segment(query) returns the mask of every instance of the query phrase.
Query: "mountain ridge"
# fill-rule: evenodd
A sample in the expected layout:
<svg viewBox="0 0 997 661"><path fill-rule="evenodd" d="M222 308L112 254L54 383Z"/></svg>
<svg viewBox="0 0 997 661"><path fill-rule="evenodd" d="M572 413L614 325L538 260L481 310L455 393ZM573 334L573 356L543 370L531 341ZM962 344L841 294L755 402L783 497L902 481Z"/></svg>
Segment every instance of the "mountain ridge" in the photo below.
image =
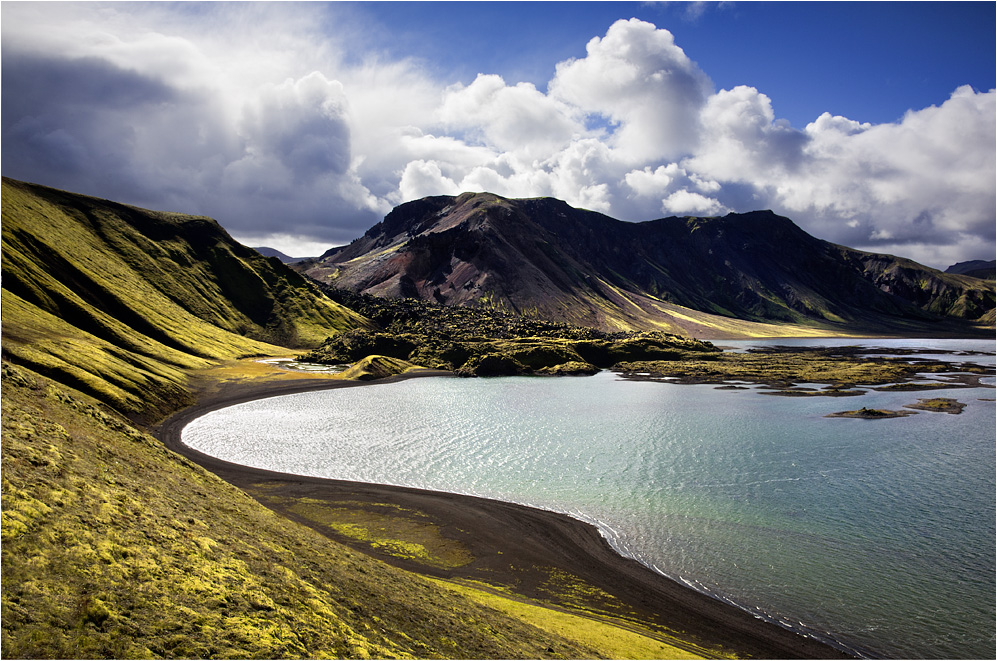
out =
<svg viewBox="0 0 997 661"><path fill-rule="evenodd" d="M203 217L157 212L4 178L2 242L3 357L115 405L121 410L141 416L168 409L188 396L186 370L205 367L222 360L316 346L334 331L370 326L370 322L327 298L313 284L275 259L267 258L234 241L214 220Z"/></svg>
<svg viewBox="0 0 997 661"><path fill-rule="evenodd" d="M790 325L786 332L772 334L850 333L883 334L980 333L994 312L993 286L962 276L942 273L903 258L862 252L812 237L786 218L765 210L717 217L670 217L636 223L621 221L550 198L509 199L488 193L466 193L459 196L435 196L399 205L356 241L295 265L295 269L332 286L383 296L433 299L441 303L478 306L498 305L519 313L534 312L555 320L609 330L664 330L708 338L733 322ZM748 325L741 335L765 334L763 328Z"/></svg>
<svg viewBox="0 0 997 661"><path fill-rule="evenodd" d="M984 279L995 280L995 269L997 269L997 260L971 260L957 263L945 269L945 273L959 274Z"/></svg>
<svg viewBox="0 0 997 661"><path fill-rule="evenodd" d="M265 257L275 257L285 264L293 263L308 258L304 257L291 257L276 249L263 246L252 248Z"/></svg>

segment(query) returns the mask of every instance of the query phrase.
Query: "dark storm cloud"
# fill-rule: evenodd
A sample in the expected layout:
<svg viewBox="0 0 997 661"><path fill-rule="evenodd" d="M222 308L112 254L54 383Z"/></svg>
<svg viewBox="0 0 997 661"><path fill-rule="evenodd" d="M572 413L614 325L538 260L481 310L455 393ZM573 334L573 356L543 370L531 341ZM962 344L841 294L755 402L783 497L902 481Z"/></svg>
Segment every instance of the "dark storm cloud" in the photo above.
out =
<svg viewBox="0 0 997 661"><path fill-rule="evenodd" d="M109 181L128 161L127 145L130 132L130 126L109 124L109 113L141 113L156 105L175 101L175 93L164 85L96 58L63 59L4 53L2 67L2 130L4 175L18 178L43 181L62 187L91 190L97 181Z"/></svg>
<svg viewBox="0 0 997 661"><path fill-rule="evenodd" d="M261 89L233 119L219 95L199 90L183 90L95 57L62 58L4 52L2 72L2 134L4 175L147 207L210 215L219 219L233 234L262 235L272 232L308 235L335 245L356 238L381 217L364 205L363 192L348 176L351 155L349 130L341 84L316 74Z"/></svg>

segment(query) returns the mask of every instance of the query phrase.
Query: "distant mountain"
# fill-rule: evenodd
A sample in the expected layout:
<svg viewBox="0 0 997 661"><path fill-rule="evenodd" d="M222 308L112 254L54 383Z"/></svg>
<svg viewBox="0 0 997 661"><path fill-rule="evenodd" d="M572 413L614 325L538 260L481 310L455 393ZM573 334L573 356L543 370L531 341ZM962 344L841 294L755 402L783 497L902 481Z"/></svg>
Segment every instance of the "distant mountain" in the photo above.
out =
<svg viewBox="0 0 997 661"><path fill-rule="evenodd" d="M294 268L332 286L388 297L413 297L460 305L491 306L604 329L660 329L706 337L772 334L770 324L790 324L792 334L822 331L908 335L980 333L979 324L993 324L994 285L961 275L945 274L902 258L863 252L816 239L785 218L766 210L718 217L674 217L638 223L623 222L598 213L577 209L553 198L507 199L489 193L429 197L399 206L352 244L332 249L319 258L298 263Z"/></svg>
<svg viewBox="0 0 997 661"><path fill-rule="evenodd" d="M172 409L187 396L185 370L213 365L216 361L281 351L281 347L313 347L337 330L369 326L370 322L327 298L312 282L235 241L213 219L146 210L4 178L2 186L2 333L4 358L106 401L122 411L139 414Z"/></svg>
<svg viewBox="0 0 997 661"><path fill-rule="evenodd" d="M282 263L289 264L304 260L310 258L295 257L291 257L275 249L267 247L254 247L253 249L255 250L265 257L277 257Z"/></svg>
<svg viewBox="0 0 997 661"><path fill-rule="evenodd" d="M944 273L959 274L983 279L994 280L997 272L997 260L984 261L982 260L973 260L971 261L961 262L947 268Z"/></svg>

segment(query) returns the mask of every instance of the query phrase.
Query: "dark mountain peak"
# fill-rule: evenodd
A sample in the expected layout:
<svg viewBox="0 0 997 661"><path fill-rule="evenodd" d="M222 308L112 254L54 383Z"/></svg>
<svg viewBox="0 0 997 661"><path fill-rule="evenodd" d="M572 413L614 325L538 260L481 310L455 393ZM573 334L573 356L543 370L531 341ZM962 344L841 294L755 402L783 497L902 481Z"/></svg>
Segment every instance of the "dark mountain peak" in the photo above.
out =
<svg viewBox="0 0 997 661"><path fill-rule="evenodd" d="M454 196L433 196L412 201L399 205L386 215L383 221L373 226L365 233L365 237L374 238L380 236L394 236L408 231L417 223L438 214L454 202Z"/></svg>
<svg viewBox="0 0 997 661"><path fill-rule="evenodd" d="M959 262L945 269L945 273L964 275L985 279L994 280L997 269L997 261L993 260L988 261L982 260L969 260L971 261Z"/></svg>
<svg viewBox="0 0 997 661"><path fill-rule="evenodd" d="M775 240L814 241L821 241L807 233L788 217L779 215L770 210L760 210L741 213L730 213L722 218L728 228L735 229L744 234L753 234L758 238L765 236Z"/></svg>
<svg viewBox="0 0 997 661"><path fill-rule="evenodd" d="M386 245L404 237L413 237L426 232L434 232L452 228L468 220L476 220L480 223L486 219L510 218L514 210L516 201L486 192L466 192L456 196L432 196L405 203L395 208L379 223L374 226L365 234L365 238L377 240L381 244Z"/></svg>
<svg viewBox="0 0 997 661"><path fill-rule="evenodd" d="M667 329L672 332L718 333L734 319L873 332L909 332L906 323L935 323L945 316L971 320L981 319L993 308L994 290L890 256L862 253L815 238L787 218L767 209L709 217L672 217L642 222L625 222L548 197L509 199L490 193L466 193L456 196L437 196L402 204L356 242L299 268L313 277L346 289L390 297L414 297L457 305L496 306L519 313L533 312L561 321L607 329Z"/></svg>
<svg viewBox="0 0 997 661"><path fill-rule="evenodd" d="M276 257L283 263L288 264L304 260L309 258L291 257L280 251L269 247L254 247L253 249L255 250L265 257Z"/></svg>

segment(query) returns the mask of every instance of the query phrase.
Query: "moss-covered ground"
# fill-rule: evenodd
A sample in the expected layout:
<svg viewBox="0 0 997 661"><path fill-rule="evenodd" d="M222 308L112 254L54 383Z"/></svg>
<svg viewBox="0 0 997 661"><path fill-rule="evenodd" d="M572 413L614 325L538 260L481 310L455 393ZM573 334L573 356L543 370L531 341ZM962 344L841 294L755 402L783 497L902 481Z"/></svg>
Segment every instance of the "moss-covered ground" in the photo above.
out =
<svg viewBox="0 0 997 661"><path fill-rule="evenodd" d="M629 360L674 360L697 357L709 359L720 353L711 343L658 331L644 332L623 331L612 333L551 321L528 315L515 315L501 310L447 306L414 299L385 299L336 290L327 290L330 296L371 319L380 328L349 331L332 336L316 349L299 357L303 361L333 364L358 361L372 354L405 361L428 368L454 371L461 376L484 376L534 374L586 374Z"/></svg>
<svg viewBox="0 0 997 661"><path fill-rule="evenodd" d="M678 637L642 627L626 620L591 616L580 622L578 612L567 612L563 608L553 607L548 603L541 604L522 598L511 598L506 594L499 594L490 586L480 584L447 582L439 581L440 585L480 603L514 616L527 619L539 628L557 635L566 635L601 650L616 659L680 659L725 658L715 650L697 647Z"/></svg>
<svg viewBox="0 0 997 661"><path fill-rule="evenodd" d="M205 368L221 360L286 351L285 346L311 347L335 331L368 326L368 321L324 296L315 286L285 266L235 242L215 221L207 218L149 211L3 178L2 217L3 357L92 395L133 416L151 419L192 401L186 371Z"/></svg>
<svg viewBox="0 0 997 661"><path fill-rule="evenodd" d="M667 378L679 383L711 383L746 382L766 385L774 388L773 394L796 396L838 396L864 393L858 386L898 390L960 388L976 384L981 375L993 374L993 369L976 364L934 359L875 354L896 352L892 350L872 351L862 346L829 348L807 348L773 347L741 353L726 352L708 356L707 360L691 358L675 361L623 361L612 368L628 378L654 380ZM950 377L927 384L908 383L923 380L922 374L952 373L961 372L961 377ZM821 389L797 384L826 384Z"/></svg>

